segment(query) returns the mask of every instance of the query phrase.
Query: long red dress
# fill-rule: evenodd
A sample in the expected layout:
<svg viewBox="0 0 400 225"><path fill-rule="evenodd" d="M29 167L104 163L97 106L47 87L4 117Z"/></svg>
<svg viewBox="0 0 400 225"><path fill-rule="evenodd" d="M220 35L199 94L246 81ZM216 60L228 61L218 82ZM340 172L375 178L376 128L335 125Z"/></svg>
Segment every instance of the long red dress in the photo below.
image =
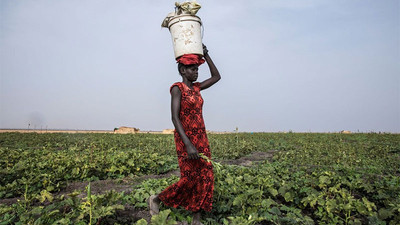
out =
<svg viewBox="0 0 400 225"><path fill-rule="evenodd" d="M200 210L211 211L212 207L213 192L214 186L214 180L212 164L202 159L195 160L186 158L187 154L186 148L178 132L175 129L174 136L181 178L177 183L173 184L160 193L159 197L165 205L176 208L180 205L187 210L195 212ZM181 92L181 100L179 117L186 134L200 154L202 153L211 159L211 155L202 113L203 100L200 93L200 83L197 82L193 84L193 90L182 82L178 82L171 85L170 91L174 86L178 86Z"/></svg>

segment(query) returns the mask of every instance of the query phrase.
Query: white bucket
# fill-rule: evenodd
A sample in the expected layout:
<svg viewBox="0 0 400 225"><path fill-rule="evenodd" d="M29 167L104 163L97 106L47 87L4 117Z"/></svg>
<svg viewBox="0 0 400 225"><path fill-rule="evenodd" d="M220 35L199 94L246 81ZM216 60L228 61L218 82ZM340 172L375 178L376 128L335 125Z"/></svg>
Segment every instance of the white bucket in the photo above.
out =
<svg viewBox="0 0 400 225"><path fill-rule="evenodd" d="M168 27L170 31L172 38L174 50L175 58L177 58L185 54L197 54L203 56L203 52L201 32L201 20L199 17L191 15L178 15L173 17L169 20Z"/></svg>

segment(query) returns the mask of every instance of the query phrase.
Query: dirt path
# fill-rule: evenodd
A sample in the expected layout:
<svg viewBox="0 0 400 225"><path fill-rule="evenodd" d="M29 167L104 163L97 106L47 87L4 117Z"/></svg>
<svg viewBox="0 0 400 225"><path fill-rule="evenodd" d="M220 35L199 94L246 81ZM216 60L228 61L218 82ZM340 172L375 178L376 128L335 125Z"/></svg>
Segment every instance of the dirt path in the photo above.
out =
<svg viewBox="0 0 400 225"><path fill-rule="evenodd" d="M146 175L136 178L129 178L114 180L107 180L91 181L91 190L92 194L103 194L110 190L114 190L117 192L123 192L127 194L131 192L136 184L138 184L147 179L160 179L169 177L173 175L180 176L179 170L174 170L165 174L153 175ZM274 154L277 150L271 150L267 152L254 152L251 154L235 160L216 160L222 164L228 165L251 166L257 163L265 160L269 160L271 161ZM148 211L137 209L130 205L125 205L125 209L116 212L118 218L125 218L128 224L143 218L150 222L151 217ZM66 188L58 193L54 194L56 196L64 195L65 196L75 191L82 192L77 196L80 198L86 197L85 187L88 185L88 182L73 182L68 184ZM0 204L12 205L22 198L10 198L8 199L0 199ZM178 225L184 225L188 223L178 223Z"/></svg>
<svg viewBox="0 0 400 225"><path fill-rule="evenodd" d="M91 181L91 190L93 194L103 194L107 191L111 190L115 190L117 192L121 192L130 193L132 190L134 185L138 184L145 180L150 179L160 179L169 177L173 175L180 176L179 170L175 170L169 172L165 174L153 175L146 175L136 178L129 178L114 180L107 180ZM222 164L228 165L251 166L257 162L261 162L265 160L271 160L276 150L271 150L267 152L253 152L252 154L240 158L235 160L216 160ZM54 195L57 196L66 195L75 191L79 191L83 192L77 197L86 197L85 187L90 183L86 181L84 182L77 181L69 183L65 189ZM0 204L7 204L9 205L15 203L19 198L10 198L8 199L0 199Z"/></svg>
<svg viewBox="0 0 400 225"><path fill-rule="evenodd" d="M120 180L107 180L91 181L91 190L93 194L103 194L107 191L111 190L115 190L117 192L121 192L130 193L132 190L134 185L138 184L145 180L150 179L160 179L169 177L173 175L180 176L179 170L175 170L169 172L165 174L153 175L145 175L134 179L128 178ZM272 160L273 155L277 150L271 150L267 152L254 152L251 154L235 160L216 160L222 164L228 165L251 166L256 163L261 162L265 160ZM89 182L74 182L69 184L65 189L56 195L66 195L73 192L75 190L84 191ZM86 192L84 192L77 197L86 197Z"/></svg>

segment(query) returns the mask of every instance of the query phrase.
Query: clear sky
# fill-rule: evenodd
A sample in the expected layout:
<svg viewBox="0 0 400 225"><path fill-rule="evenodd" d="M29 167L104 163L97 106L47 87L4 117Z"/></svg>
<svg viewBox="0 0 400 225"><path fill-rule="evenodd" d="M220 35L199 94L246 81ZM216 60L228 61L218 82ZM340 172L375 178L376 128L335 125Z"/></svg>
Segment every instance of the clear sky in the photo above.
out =
<svg viewBox="0 0 400 225"><path fill-rule="evenodd" d="M332 132L344 130L367 132L400 132L400 13L399 0L229 0L198 0L202 7L198 13L204 24L204 41L223 78L214 86L202 92L205 102L203 110L207 129L217 131L232 131L237 127L242 131L257 131ZM174 0L58 0L17 1L9 0L0 0L0 128L27 128L70 129L102 129L109 130L121 126L137 127L143 130L161 130L173 127L171 120L169 86L181 78L177 71L169 30L159 26L166 15L174 9ZM200 82L209 77L207 65L201 65L199 75Z"/></svg>

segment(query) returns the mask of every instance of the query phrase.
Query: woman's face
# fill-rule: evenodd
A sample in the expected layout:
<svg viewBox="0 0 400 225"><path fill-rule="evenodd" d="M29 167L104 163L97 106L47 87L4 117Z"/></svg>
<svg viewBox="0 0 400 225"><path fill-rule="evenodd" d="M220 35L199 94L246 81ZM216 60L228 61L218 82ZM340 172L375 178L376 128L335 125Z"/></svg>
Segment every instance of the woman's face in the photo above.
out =
<svg viewBox="0 0 400 225"><path fill-rule="evenodd" d="M189 65L184 67L182 75L186 77L189 81L193 82L197 80L198 76L198 65Z"/></svg>

